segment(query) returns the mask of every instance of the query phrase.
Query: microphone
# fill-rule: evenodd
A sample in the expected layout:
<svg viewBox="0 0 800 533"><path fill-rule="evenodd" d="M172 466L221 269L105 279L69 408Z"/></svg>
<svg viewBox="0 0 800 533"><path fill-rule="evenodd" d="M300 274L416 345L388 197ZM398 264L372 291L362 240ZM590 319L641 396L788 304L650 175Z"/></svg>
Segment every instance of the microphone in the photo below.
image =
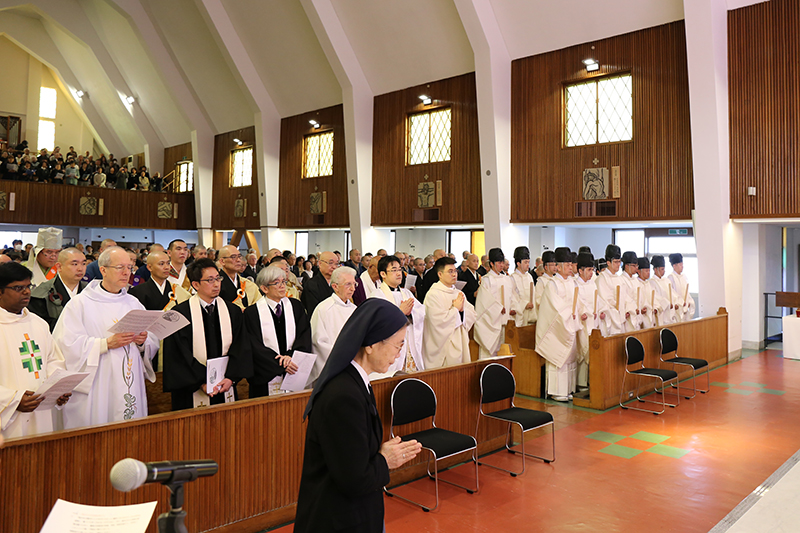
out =
<svg viewBox="0 0 800 533"><path fill-rule="evenodd" d="M217 473L219 466L214 460L179 461L168 461L144 463L132 458L126 458L116 463L110 471L110 480L113 487L121 492L130 492L147 483L156 482L164 484L192 481L199 477L211 476Z"/></svg>

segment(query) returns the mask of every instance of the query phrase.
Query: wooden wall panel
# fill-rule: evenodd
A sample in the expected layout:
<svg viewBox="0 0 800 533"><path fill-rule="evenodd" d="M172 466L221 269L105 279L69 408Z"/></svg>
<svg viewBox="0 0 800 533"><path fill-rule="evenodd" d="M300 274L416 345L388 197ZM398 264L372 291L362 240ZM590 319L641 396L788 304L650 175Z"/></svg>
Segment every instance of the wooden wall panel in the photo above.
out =
<svg viewBox="0 0 800 533"><path fill-rule="evenodd" d="M349 227L349 216L343 110L342 104L316 111L282 119L281 123L279 205L279 227L284 228ZM333 176L317 178L302 179L304 159L304 137L309 134L333 130L334 138ZM321 223L316 217L310 215L310 195L316 191L327 193L327 210ZM322 126L316 130L308 123L311 119L315 120Z"/></svg>
<svg viewBox="0 0 800 533"><path fill-rule="evenodd" d="M15 211L10 211L10 205L0 212L0 223L53 225L58 226L107 227L162 229L197 229L195 215L194 195L190 193L161 193L41 183L8 181L0 181L0 191L5 191L9 203L11 192L15 193ZM82 215L79 208L80 198L89 195L103 200L103 215ZM158 202L166 201L178 204L178 218L163 219L158 217Z"/></svg>
<svg viewBox="0 0 800 533"><path fill-rule="evenodd" d="M244 229L260 229L257 177L257 161L259 148L255 146L255 126L249 127L221 134L215 136L212 199L212 227L217 230ZM244 142L241 147L253 146L254 150L253 165L253 185L234 188L230 187L232 151L240 147L232 140L236 138ZM241 198L247 200L245 218L234 218L234 205L236 200Z"/></svg>
<svg viewBox="0 0 800 533"><path fill-rule="evenodd" d="M161 175L165 176L177 168L177 163L186 160L191 161L193 156L192 151L192 145L190 141L189 143L168 147L164 149L164 167Z"/></svg>
<svg viewBox="0 0 800 533"><path fill-rule="evenodd" d="M574 202L582 200L581 177L586 168L621 166L621 196L616 217L601 220L689 219L693 203L693 195L688 80L684 23L679 21L673 23L513 61L512 65L511 216L513 222L573 222L593 219L575 218ZM564 84L609 74L632 73L633 91L633 140L629 142L566 148L562 148L563 128L562 92ZM588 57L598 60L601 66L597 73L587 74L581 60Z"/></svg>
<svg viewBox="0 0 800 533"><path fill-rule="evenodd" d="M417 187L427 174L429 182L443 181L443 204L440 208L440 219L432 224L462 223L483 223L479 140L475 77L474 72L375 97L374 106L372 225L423 225L412 220L412 211L417 208ZM451 160L446 162L406 166L406 125L408 114L440 106L450 106L452 123ZM418 97L422 94L430 95L434 101L433 105L424 107Z"/></svg>
<svg viewBox="0 0 800 533"><path fill-rule="evenodd" d="M110 469L119 460L130 456L142 461L213 459L221 465L217 475L186 484L187 527L189 531L244 532L259 531L294 519L304 451L305 427L302 415L311 391L242 401L226 405L156 415L132 421L11 440L0 451L0 478L14 481L0 484L0 499L4 504L0 522L0 532L37 533L57 498L90 505L119 505L158 501L155 516L167 511L168 491L157 484L149 484L127 494L112 489L108 477ZM491 360L472 363L414 374L434 387L438 397L437 426L473 435L478 411L480 372ZM372 382L378 409L385 428L384 435L388 440L391 392L403 376ZM482 422L478 436L481 454L503 445L504 424ZM392 472L392 485L423 476L424 465L421 461ZM497 361L510 368L513 359L502 359ZM156 533L154 518L147 532ZM511 404L498 402L500 408Z"/></svg>
<svg viewBox="0 0 800 533"><path fill-rule="evenodd" d="M800 136L800 74L795 67L800 59L800 4L795 0L773 0L728 12L728 48L730 159L730 217L797 217L800 203L800 168L798 164L799 151L797 141ZM756 187L756 196L748 196L746 189L751 186Z"/></svg>

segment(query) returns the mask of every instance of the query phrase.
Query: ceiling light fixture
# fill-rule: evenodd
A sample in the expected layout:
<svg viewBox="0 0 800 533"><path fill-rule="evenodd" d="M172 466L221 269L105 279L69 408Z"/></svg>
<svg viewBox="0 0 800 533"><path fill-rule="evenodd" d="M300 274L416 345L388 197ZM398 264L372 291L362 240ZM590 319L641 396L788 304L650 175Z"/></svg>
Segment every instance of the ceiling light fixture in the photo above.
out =
<svg viewBox="0 0 800 533"><path fill-rule="evenodd" d="M76 96L79 98L81 98L85 95L84 91L80 90L77 90L76 92Z"/></svg>
<svg viewBox="0 0 800 533"><path fill-rule="evenodd" d="M599 64L596 60L591 58L589 58L582 60L582 61L586 68L587 72L591 72L596 71L599 69Z"/></svg>
<svg viewBox="0 0 800 533"><path fill-rule="evenodd" d="M240 146L243 144L243 143L244 142L237 138L235 138L234 137L233 142Z"/></svg>
<svg viewBox="0 0 800 533"><path fill-rule="evenodd" d="M320 124L315 120L311 119L313 120L309 120L309 124L311 124L312 125L314 129L316 129L320 128Z"/></svg>
<svg viewBox="0 0 800 533"><path fill-rule="evenodd" d="M129 104L133 104L135 102L135 98L132 96L128 96L127 98L126 96L126 100Z"/></svg>
<svg viewBox="0 0 800 533"><path fill-rule="evenodd" d="M429 105L432 103L432 99L429 96L425 95L421 95L420 94L419 99L422 100L423 105Z"/></svg>

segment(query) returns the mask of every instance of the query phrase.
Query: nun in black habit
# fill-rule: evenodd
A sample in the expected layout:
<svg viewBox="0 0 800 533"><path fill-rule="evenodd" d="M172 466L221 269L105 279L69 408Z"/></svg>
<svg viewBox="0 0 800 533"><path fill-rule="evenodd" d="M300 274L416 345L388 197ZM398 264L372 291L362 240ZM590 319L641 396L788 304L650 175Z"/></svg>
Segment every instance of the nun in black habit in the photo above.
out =
<svg viewBox="0 0 800 533"><path fill-rule="evenodd" d="M422 447L417 441L402 442L398 437L383 443L383 428L367 376L372 372L384 373L400 355L405 334L407 319L398 307L383 299L367 299L353 314L345 324L319 377L304 413L309 419L294 531L315 533L340 531L380 533L383 529L384 517L383 487L389 482L389 471L402 465L417 455Z"/></svg>

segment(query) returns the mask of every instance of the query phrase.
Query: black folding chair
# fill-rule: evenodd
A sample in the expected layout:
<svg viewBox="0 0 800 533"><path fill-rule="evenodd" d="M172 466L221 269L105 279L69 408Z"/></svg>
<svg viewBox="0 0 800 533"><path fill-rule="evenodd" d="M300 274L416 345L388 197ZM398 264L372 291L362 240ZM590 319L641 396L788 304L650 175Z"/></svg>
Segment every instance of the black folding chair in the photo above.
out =
<svg viewBox="0 0 800 533"><path fill-rule="evenodd" d="M474 437L454 432L436 427L435 420L437 401L434 391L427 383L415 378L409 378L398 383L391 395L392 420L390 430L391 438L395 437L395 427L431 418L431 428L401 436L402 441L418 440L424 450L428 450L429 455L426 467L428 476L435 481L436 503L434 507L428 507L420 503L391 492L384 487L386 494L419 506L427 512L437 508L439 504L439 493L438 484L440 480L438 473L438 462L442 460L467 451L472 451L472 460L475 464L475 490L444 479L442 481L463 489L472 494L479 489L477 454L477 441ZM430 469L432 458L434 469L432 474Z"/></svg>
<svg viewBox="0 0 800 533"><path fill-rule="evenodd" d="M680 388L678 380L678 373L672 370L645 367L643 363L645 352L643 345L637 338L629 336L625 341L625 353L626 363L619 403L622 408L648 412L658 415L664 413L666 406L675 407L680 404ZM641 402L658 404L662 406L662 410L658 411L623 405L623 398L625 394L625 382L628 375L637 376L636 399ZM661 382L662 395L662 402L657 402L639 397L639 388L641 377L648 377L656 379ZM663 391L665 383L674 380L678 391L675 404L666 403L665 393ZM629 368L633 365L638 365L638 368L631 371Z"/></svg>
<svg viewBox="0 0 800 533"><path fill-rule="evenodd" d="M482 416L508 423L506 442L505 446L508 452L520 455L522 460L522 469L519 473L483 462L477 463L493 468L507 472L515 477L525 473L525 456L541 459L547 464L555 460L554 420L552 414L548 412L517 407L513 404L516 388L515 379L511 371L498 363L491 363L484 368L480 376L481 397L478 420L475 434L477 439L479 424ZM525 452L525 443L524 434L529 431L547 426L551 425L552 445L552 454L550 459ZM499 401L511 398L511 408L484 413L483 405ZM516 425L521 430L521 452L511 448L513 435L512 425Z"/></svg>
<svg viewBox="0 0 800 533"><path fill-rule="evenodd" d="M692 396L685 396L686 399L691 399L695 397L697 392L706 393L710 391L710 383L708 361L703 359L683 357L679 357L677 353L678 347L678 339L672 330L665 328L660 331L661 354L660 358L663 363L671 363L674 365L682 365L689 366L692 370ZM707 390L698 390L696 384L696 379L697 371L702 368L706 368L707 386ZM665 360L665 355L674 354L674 357Z"/></svg>

